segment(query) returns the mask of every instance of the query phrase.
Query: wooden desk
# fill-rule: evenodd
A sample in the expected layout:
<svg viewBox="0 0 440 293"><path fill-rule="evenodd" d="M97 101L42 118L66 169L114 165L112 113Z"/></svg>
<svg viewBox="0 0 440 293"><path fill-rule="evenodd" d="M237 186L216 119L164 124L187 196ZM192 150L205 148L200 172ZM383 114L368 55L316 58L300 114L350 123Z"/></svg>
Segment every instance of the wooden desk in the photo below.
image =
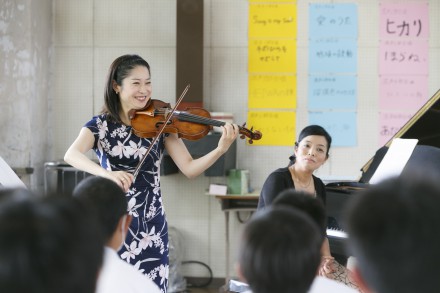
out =
<svg viewBox="0 0 440 293"><path fill-rule="evenodd" d="M259 195L257 194L250 194L248 195L219 195L215 196L220 202L222 211L224 212L225 218L225 250L226 256L225 271L225 282L226 286L229 282L230 254L229 225L229 213L232 212L243 212L241 211L253 212L257 210Z"/></svg>

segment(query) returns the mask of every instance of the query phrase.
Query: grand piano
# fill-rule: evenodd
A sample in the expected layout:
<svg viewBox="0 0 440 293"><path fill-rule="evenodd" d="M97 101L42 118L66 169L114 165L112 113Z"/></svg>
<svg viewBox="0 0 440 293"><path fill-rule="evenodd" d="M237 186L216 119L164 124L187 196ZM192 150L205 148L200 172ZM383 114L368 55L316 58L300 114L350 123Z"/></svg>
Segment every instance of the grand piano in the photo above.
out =
<svg viewBox="0 0 440 293"><path fill-rule="evenodd" d="M327 235L329 240L331 252L342 264L348 256L346 245L348 236L344 231L344 211L347 204L358 192L368 187L370 180L386 153L394 138L414 138L418 139L418 143L403 170L401 174L418 169L423 168L424 172L434 172L439 173L440 179L440 89L431 97L401 129L382 147L378 149L374 156L361 168L361 176L358 181L344 182L334 182L326 184L327 202L326 206L328 219Z"/></svg>

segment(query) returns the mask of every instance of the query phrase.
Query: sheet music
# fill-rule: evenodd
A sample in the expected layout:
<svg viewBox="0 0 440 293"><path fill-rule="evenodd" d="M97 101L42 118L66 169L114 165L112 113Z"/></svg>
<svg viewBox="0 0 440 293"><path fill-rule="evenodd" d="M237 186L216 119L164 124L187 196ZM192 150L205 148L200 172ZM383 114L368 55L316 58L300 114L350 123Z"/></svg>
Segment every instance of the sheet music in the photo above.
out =
<svg viewBox="0 0 440 293"><path fill-rule="evenodd" d="M387 152L370 180L370 184L375 184L386 179L400 175L403 169L411 156L414 149L418 142L418 139L408 139L394 138Z"/></svg>
<svg viewBox="0 0 440 293"><path fill-rule="evenodd" d="M16 174L10 167L3 159L0 155L0 185L1 187L14 188L19 187L23 188L27 188L26 186Z"/></svg>

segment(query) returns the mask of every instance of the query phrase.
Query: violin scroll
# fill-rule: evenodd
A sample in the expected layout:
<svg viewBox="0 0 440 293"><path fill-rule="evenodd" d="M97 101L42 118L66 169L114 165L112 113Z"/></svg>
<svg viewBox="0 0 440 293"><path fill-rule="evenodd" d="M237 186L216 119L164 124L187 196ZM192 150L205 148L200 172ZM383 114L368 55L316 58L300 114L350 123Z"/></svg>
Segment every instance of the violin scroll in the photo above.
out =
<svg viewBox="0 0 440 293"><path fill-rule="evenodd" d="M246 128L245 129L246 123L246 122L241 126L239 126L239 128L240 138L243 139L246 137L250 138L249 139L248 142L249 144L253 144L253 140L257 140L261 139L262 135L262 134L259 130L253 131L253 127L252 126L250 130Z"/></svg>

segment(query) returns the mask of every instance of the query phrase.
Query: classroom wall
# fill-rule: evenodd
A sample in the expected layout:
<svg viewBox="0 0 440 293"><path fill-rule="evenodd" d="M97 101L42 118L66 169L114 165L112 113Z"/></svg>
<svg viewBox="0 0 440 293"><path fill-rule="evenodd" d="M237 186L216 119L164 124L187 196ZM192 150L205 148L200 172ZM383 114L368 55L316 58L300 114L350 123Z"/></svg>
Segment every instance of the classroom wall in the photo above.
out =
<svg viewBox="0 0 440 293"><path fill-rule="evenodd" d="M53 62L54 69L52 74L47 66L37 71L50 78L40 81L53 89L47 95L49 103L38 102L49 110L40 109L41 113L51 118L53 123L47 125L42 122L37 123L51 132L44 137L53 151L44 155L46 161L60 160L84 123L101 110L104 82L108 67L115 58L123 54L136 53L144 57L151 65L154 98L175 102L176 56L176 0L79 0L73 1L53 0L53 26L44 30L52 30L53 52L47 63ZM298 0L297 81L297 132L308 124L307 102L308 18L308 3L354 3L358 4L359 26L358 53L358 71L357 146L333 148L328 162L315 174L323 178L334 179L356 179L360 174L360 169L379 147L377 139L378 119L378 22L379 0L335 1L308 1ZM204 0L204 107L210 111L233 113L236 123L242 124L247 119L247 20L249 2L244 0ZM184 260L196 260L208 264L216 277L225 277L224 216L216 199L205 194L210 183L224 183L226 178L201 176L191 181L180 174L162 176L162 186L165 206L170 226L176 227L183 237ZM256 190L260 189L267 175L274 169L286 165L293 150L291 146L250 146L241 140L237 142L237 167L250 170L251 184ZM438 32L440 9L438 1L430 0L430 59L429 94L434 94L438 88L439 73L440 41ZM231 263L235 257L241 225L233 215L231 221ZM4 90L7 83L15 77L1 77L0 104L9 106L15 103ZM204 269L193 265L185 268L187 275L206 276ZM8 158L12 162L19 158L19 154L11 154ZM1 53L12 61L17 56L5 54L4 49ZM2 142L2 152L10 152L11 146L5 147ZM26 154L31 153L31 142L27 142ZM30 0L21 2L28 8L33 5ZM42 162L34 162L41 168ZM28 79L36 80L35 74ZM51 47L46 47L47 52L51 52Z"/></svg>
<svg viewBox="0 0 440 293"><path fill-rule="evenodd" d="M51 78L53 54L52 45L52 0L35 1L29 0L3 0L0 4L0 123L0 155L19 175L26 185L35 189L42 188L43 180L43 163L54 156L51 154L53 142L50 129L51 96L52 82ZM26 168L33 168L33 174L29 174Z"/></svg>

